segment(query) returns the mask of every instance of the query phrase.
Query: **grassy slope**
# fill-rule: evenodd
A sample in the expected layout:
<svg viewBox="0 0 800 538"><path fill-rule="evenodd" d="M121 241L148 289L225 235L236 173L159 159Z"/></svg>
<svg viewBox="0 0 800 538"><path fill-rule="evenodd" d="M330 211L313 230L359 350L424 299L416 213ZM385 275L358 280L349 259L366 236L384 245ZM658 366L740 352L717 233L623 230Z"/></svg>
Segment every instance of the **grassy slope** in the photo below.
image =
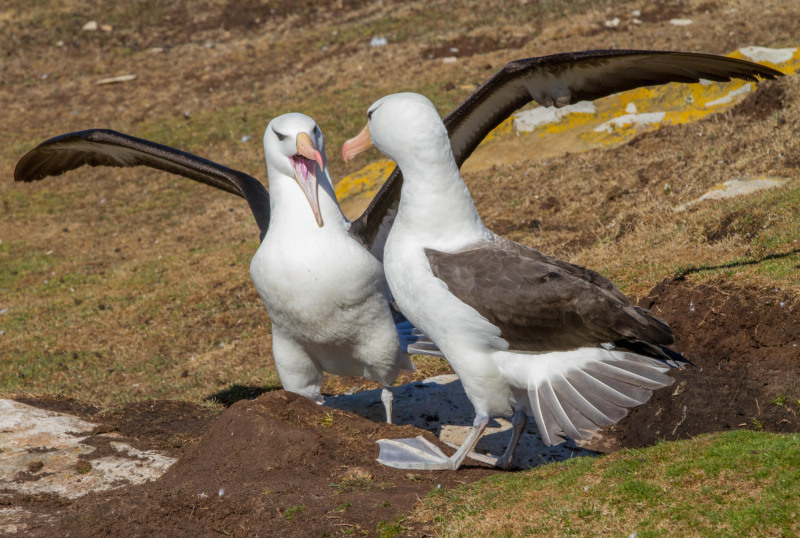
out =
<svg viewBox="0 0 800 538"><path fill-rule="evenodd" d="M253 27L220 1L186 6L163 0L144 3L12 2L0 14L0 48L7 51L0 97L11 133L0 155L0 309L0 393L59 393L105 405L146 398L217 399L241 386L264 388L279 386L272 362L268 320L247 276L247 264L257 244L252 218L241 201L179 179L144 170L84 170L33 185L15 185L9 180L15 162L24 151L53 134L95 126L113 128L187 149L263 177L259 132L272 115L297 109L322 119L330 155L361 126L364 109L375 97L406 88L427 93L444 113L502 64L514 57L607 46L667 48L726 53L743 44L798 45L793 2L726 3L734 12L696 2L668 4L532 2L494 10L479 2L388 3L304 14L300 11ZM788 109L762 120L735 118L679 127L613 151L516 163L466 175L482 213L492 229L556 255L603 271L631 295L640 295L661 279L683 269L705 267L691 278L722 277L799 290L797 254L766 260L774 252L792 252L798 238L798 88L787 82ZM542 533L667 532L674 528L690 533L797 532L797 482L794 437L735 433L503 476L470 489L433 497L426 505L439 516L442 533L470 533L476 528L499 534L539 529ZM792 179L786 188L746 199L712 204L674 215L667 209L700 195L709 186L742 173L771 173ZM435 49L465 42L485 47L454 65L430 57ZM603 21L620 15L625 27L632 9L644 9L642 29L603 30ZM132 84L97 88L96 79L131 72L140 77ZM115 26L111 34L79 32L83 23L93 19ZM665 22L671 17L694 17L697 30L674 28ZM348 166L331 158L335 178L353 171L364 162ZM387 35L390 46L373 50L367 44L371 35ZM444 370L442 361L422 363L422 376ZM707 269L739 260L757 260L756 264ZM542 229L529 229L531 215L544 221ZM631 193L623 198L610 197L614 186ZM541 203L551 197L561 201L556 210ZM743 506L731 492L748 494ZM722 228L722 240L708 240Z"/></svg>

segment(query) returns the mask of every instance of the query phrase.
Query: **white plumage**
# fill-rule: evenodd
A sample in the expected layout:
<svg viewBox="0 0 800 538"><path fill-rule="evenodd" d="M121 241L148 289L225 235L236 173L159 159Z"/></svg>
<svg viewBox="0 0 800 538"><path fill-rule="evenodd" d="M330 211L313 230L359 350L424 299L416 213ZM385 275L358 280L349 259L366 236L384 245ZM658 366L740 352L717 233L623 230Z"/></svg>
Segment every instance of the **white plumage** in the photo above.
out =
<svg viewBox="0 0 800 538"><path fill-rule="evenodd" d="M411 361L403 351L390 307L381 263L347 232L350 224L340 210L327 169L323 136L314 121L304 114L292 113L275 118L267 127L264 136L264 147L269 179L271 215L269 228L251 263L250 274L271 319L275 362L284 388L322 403L320 388L324 372L348 376L363 376L385 385L383 399L387 409L387 420L391 421L391 394L388 389L401 369L414 369ZM298 150L300 137L307 137L319 157L319 162L301 155ZM313 183L313 187L303 189L303 182ZM313 211L318 200L319 214Z"/></svg>

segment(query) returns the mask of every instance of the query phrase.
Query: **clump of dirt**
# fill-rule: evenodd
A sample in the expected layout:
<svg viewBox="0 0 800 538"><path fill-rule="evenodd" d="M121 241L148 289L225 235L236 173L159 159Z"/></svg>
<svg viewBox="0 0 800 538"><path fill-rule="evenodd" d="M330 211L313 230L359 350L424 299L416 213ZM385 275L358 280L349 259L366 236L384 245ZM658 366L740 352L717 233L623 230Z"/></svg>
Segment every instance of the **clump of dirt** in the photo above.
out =
<svg viewBox="0 0 800 538"><path fill-rule="evenodd" d="M380 466L375 460L379 450L374 440L385 438L411 437L421 434L436 442L432 434L407 426L389 426L334 409L319 407L306 398L282 391L272 391L254 400L241 400L228 408L160 479L150 483L87 496L68 503L69 510L62 510L65 501L49 498L16 498L14 504L41 513L57 511L57 518L28 529L31 536L50 536L56 534L124 536L171 535L181 536L244 535L316 535L340 533L375 533L383 521L390 525L410 512L416 500L437 487L451 487L495 473L488 467L468 465L458 472L411 472ZM175 436L186 432L179 422L171 419L176 402L153 402L150 415L141 409L121 414L140 419L138 440L149 446L160 443L149 436L163 437L167 429ZM194 406L195 414L203 411Z"/></svg>
<svg viewBox="0 0 800 538"><path fill-rule="evenodd" d="M662 282L640 303L670 324L677 338L674 348L689 358L694 365L673 374L676 379L674 386L656 392L648 403L631 410L629 416L604 432L604 448L640 447L653 444L660 440L673 440L710 432L744 428L780 432L800 432L800 326L797 321L800 309L795 296L773 289L744 289L722 280L700 285L679 278Z"/></svg>
<svg viewBox="0 0 800 538"><path fill-rule="evenodd" d="M785 87L785 82L779 80L777 81L765 81L758 84L756 91L749 95L740 103L729 112L735 116L744 116L756 120L763 120L775 112L781 110L787 106L787 93Z"/></svg>

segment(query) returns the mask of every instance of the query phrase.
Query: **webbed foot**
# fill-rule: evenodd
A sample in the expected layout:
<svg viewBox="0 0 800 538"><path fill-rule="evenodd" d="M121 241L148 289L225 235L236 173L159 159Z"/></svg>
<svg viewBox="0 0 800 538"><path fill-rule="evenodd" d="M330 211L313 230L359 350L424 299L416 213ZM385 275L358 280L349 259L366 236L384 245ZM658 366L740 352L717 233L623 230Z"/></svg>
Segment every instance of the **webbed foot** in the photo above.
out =
<svg viewBox="0 0 800 538"><path fill-rule="evenodd" d="M438 447L421 436L413 438L401 439L386 439L378 440L380 451L377 461L382 464L394 468L414 470L454 470L454 461L443 453Z"/></svg>

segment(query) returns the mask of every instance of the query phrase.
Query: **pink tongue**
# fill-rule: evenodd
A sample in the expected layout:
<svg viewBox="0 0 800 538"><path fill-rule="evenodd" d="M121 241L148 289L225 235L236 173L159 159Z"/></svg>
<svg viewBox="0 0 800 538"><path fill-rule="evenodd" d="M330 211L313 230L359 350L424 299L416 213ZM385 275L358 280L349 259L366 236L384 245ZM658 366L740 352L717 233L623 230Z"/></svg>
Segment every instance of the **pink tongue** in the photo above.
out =
<svg viewBox="0 0 800 538"><path fill-rule="evenodd" d="M304 180L306 180L309 172L308 163L310 162L305 157L297 155L299 156L294 156L293 161L296 172L301 175Z"/></svg>

